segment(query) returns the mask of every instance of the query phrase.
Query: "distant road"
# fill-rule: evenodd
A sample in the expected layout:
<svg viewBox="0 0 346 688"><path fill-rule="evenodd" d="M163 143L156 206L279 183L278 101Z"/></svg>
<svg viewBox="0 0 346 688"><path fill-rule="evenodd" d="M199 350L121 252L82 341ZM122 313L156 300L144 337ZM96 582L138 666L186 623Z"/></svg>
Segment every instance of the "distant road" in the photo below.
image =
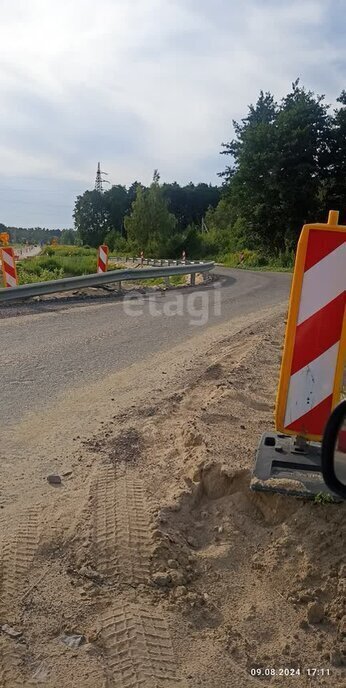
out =
<svg viewBox="0 0 346 688"><path fill-rule="evenodd" d="M57 302L28 304L17 311L15 305L0 311L0 331L2 360L1 381L0 426L19 421L27 411L38 410L55 401L56 396L60 393L101 379L111 373L119 371L138 361L148 359L153 353L165 351L207 329L241 315L251 314L263 308L287 303L292 275L285 273L255 272L217 267L214 272L219 276L219 287L210 286L197 289L170 291L163 295L158 293L142 296L140 301L132 301L125 306L121 299L108 299L79 303Z"/></svg>

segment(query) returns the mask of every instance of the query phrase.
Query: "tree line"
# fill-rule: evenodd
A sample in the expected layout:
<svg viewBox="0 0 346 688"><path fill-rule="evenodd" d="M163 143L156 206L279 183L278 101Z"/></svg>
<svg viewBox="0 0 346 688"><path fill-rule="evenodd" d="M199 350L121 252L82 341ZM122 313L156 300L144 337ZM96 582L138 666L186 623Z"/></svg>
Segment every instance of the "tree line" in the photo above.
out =
<svg viewBox="0 0 346 688"><path fill-rule="evenodd" d="M136 181L128 188L121 185L115 185L103 193L95 190L85 192L77 198L74 210L74 220L78 236L82 243L92 246L96 246L105 241L113 251L124 252L137 252L143 249L147 254L166 255L173 255L181 250L185 243L189 244L194 234L198 233L203 219L208 209L216 207L221 197L221 187L203 183L180 186L177 182L161 184L159 173L155 169L152 182L148 188Z"/></svg>
<svg viewBox="0 0 346 688"><path fill-rule="evenodd" d="M228 156L218 185L203 183L181 186L177 183L161 183L158 171L154 172L152 183L147 187L137 181L128 188L117 184L103 193L88 190L76 198L74 210L75 231L64 229L59 242L96 246L105 241L113 251L129 253L144 250L146 255L177 256L184 249L190 257L223 259L234 252L248 250L255 252L264 263L269 256L278 256L283 264L291 262L302 225L307 222L326 221L328 209L340 210L340 221L346 223L345 183L346 167L346 91L341 91L335 109L325 102L325 97L305 88L296 79L289 93L278 102L270 92L260 91L256 103L249 106L246 116L239 122L233 121L234 138L222 145L221 155ZM38 236L48 237L49 230L42 229L23 230L16 228L17 242L25 231L31 239L38 240Z"/></svg>
<svg viewBox="0 0 346 688"><path fill-rule="evenodd" d="M67 229L50 229L43 227L33 227L27 228L10 226L0 223L0 232L8 232L10 235L10 239L11 243L27 243L32 244L49 243L53 237L57 237L61 244L74 244L77 240L76 231L71 228Z"/></svg>

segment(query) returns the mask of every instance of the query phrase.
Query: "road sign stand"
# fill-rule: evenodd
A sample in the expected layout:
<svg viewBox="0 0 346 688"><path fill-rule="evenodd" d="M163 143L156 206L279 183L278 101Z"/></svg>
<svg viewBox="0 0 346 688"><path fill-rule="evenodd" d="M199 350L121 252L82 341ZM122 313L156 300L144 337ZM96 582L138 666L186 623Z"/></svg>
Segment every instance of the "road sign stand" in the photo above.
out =
<svg viewBox="0 0 346 688"><path fill-rule="evenodd" d="M297 438L279 433L267 433L263 434L256 453L256 460L251 485L252 491L269 492L275 492L292 496L308 498L314 498L317 493L328 493L336 499L338 498L326 487L322 477L321 460L321 444L314 442L297 443ZM346 485L346 466L340 469L344 471L344 480Z"/></svg>

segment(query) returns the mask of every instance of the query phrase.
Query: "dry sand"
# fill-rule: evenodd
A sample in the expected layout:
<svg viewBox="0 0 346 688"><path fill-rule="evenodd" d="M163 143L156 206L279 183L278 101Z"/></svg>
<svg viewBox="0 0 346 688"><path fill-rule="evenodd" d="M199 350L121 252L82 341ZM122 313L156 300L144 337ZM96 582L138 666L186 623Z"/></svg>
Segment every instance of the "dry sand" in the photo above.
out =
<svg viewBox="0 0 346 688"><path fill-rule="evenodd" d="M2 450L0 601L0 623L8 625L0 636L0 687L41 685L50 688L205 688L261 686L345 686L346 621L345 504L319 504L284 496L254 493L248 490L255 449L262 432L273 428L273 409L283 337L283 312L267 311L225 326L112 377L86 390L77 390L38 417L29 415L16 434L4 438ZM277 676L251 677L253 668L276 669ZM62 476L62 485L54 487L45 478L53 472ZM83 638L71 647L62 642L74 634ZM324 669L324 676L307 677L307 669ZM286 669L293 673L300 667L301 675L278 675Z"/></svg>

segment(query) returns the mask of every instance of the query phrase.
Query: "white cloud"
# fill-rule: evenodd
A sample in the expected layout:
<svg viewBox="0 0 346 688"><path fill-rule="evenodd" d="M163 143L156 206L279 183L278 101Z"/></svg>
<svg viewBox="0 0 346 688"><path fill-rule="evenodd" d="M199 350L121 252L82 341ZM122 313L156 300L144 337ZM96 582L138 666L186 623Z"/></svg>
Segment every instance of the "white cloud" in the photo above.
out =
<svg viewBox="0 0 346 688"><path fill-rule="evenodd" d="M293 0L289 3L270 0L100 0L96 3L89 0L0 0L2 19L0 33L0 84L2 95L0 107L0 152L7 179L0 180L0 188L17 176L52 178L52 186L63 180L80 183L80 191L91 185L97 160L101 160L113 183L129 183L136 178L148 183L154 167L159 167L163 179L184 182L190 179L217 181L215 174L225 162L217 157L221 141L231 137L231 120L244 116L248 103L255 100L260 89L271 90L279 97L286 93L292 80L300 75L307 86L326 93L333 100L343 86L344 44L335 42L331 31L334 3L329 0ZM7 222L16 222L12 209ZM334 17L340 25L341 16Z"/></svg>

